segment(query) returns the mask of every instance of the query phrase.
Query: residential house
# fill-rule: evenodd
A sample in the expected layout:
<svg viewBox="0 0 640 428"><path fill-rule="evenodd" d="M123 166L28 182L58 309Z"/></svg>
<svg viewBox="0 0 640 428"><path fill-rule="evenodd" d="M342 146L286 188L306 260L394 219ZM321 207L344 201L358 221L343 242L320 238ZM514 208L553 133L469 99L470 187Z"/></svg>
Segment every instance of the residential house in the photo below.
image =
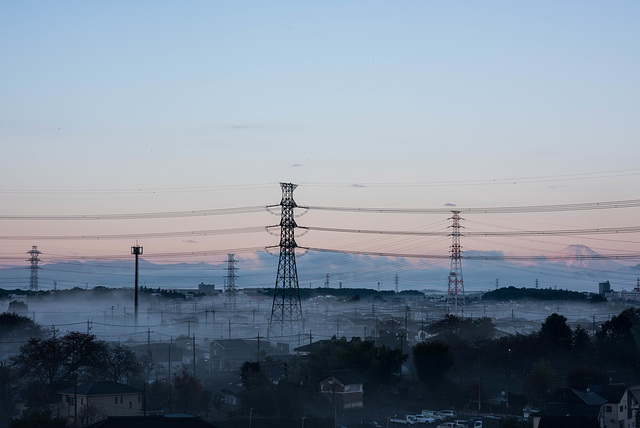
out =
<svg viewBox="0 0 640 428"><path fill-rule="evenodd" d="M293 349L295 353L299 356L306 356L319 351L325 346L328 346L333 341L329 340L321 340L314 342Z"/></svg>
<svg viewBox="0 0 640 428"><path fill-rule="evenodd" d="M363 401L364 393L363 389L364 379L359 373L354 370L340 370L331 372L330 376L324 379L320 383L320 392L328 397L334 406L341 409L345 409L360 408L364 406Z"/></svg>
<svg viewBox="0 0 640 428"><path fill-rule="evenodd" d="M627 386L618 384L613 385L599 386L592 387L591 389L606 400L604 404L604 428L636 428L636 414L638 411L638 401L632 392Z"/></svg>
<svg viewBox="0 0 640 428"><path fill-rule="evenodd" d="M107 416L137 416L142 414L143 404L143 391L132 387L114 382L89 382L65 389L58 392L58 414L74 423L76 415L80 424L84 425L98 421Z"/></svg>
<svg viewBox="0 0 640 428"><path fill-rule="evenodd" d="M533 415L533 428L603 428L603 406L605 401L601 396L590 391L581 391L570 388L560 388L555 390L542 411Z"/></svg>
<svg viewBox="0 0 640 428"><path fill-rule="evenodd" d="M261 345L266 350L268 346L268 342L256 340L236 339L221 339L219 340L213 340L210 344L210 356L211 368L215 370L231 370L239 368L245 361L256 361L260 350Z"/></svg>
<svg viewBox="0 0 640 428"><path fill-rule="evenodd" d="M576 427L620 428L637 428L636 420L639 407L638 402L633 393L626 385L619 385L593 386L586 391L565 388L557 389L543 410L533 417L533 428Z"/></svg>

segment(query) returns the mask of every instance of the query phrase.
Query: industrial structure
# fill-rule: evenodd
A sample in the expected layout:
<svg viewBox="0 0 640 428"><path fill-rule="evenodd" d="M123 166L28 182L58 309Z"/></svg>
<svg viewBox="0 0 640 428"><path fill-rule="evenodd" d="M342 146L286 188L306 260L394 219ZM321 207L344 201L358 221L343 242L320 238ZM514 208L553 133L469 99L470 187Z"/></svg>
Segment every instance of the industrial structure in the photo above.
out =
<svg viewBox="0 0 640 428"><path fill-rule="evenodd" d="M32 246L31 250L26 253L31 257L26 260L30 262L30 291L37 292L38 290L38 270L41 268L37 265L41 261L38 257L41 253L37 248L37 246Z"/></svg>
<svg viewBox="0 0 640 428"><path fill-rule="evenodd" d="M453 215L449 220L452 220L452 225L448 227L452 228L452 233L448 236L452 236L451 254L450 257L451 261L448 279L447 309L449 309L451 304L453 303L454 315L458 316L458 295L460 294L464 302L464 285L462 271L462 252L460 242L461 235L460 230L462 226L460 226L460 220L464 220L459 215L461 211L452 211Z"/></svg>
<svg viewBox="0 0 640 428"><path fill-rule="evenodd" d="M234 254L228 254L227 265L227 274L225 282L225 288L224 290L226 298L226 302L229 307L235 309L236 307L236 290L235 281L237 277L236 274L237 269L236 265L237 261Z"/></svg>
<svg viewBox="0 0 640 428"><path fill-rule="evenodd" d="M139 261L139 257L143 252L143 247L136 245L131 247L131 254L135 256L135 286L134 309L134 314L135 320L137 323L138 315L138 294L139 290L138 281L139 277L138 272Z"/></svg>
<svg viewBox="0 0 640 428"><path fill-rule="evenodd" d="M269 322L268 337L276 336L282 341L293 338L297 334L303 331L302 320L302 312L295 255L295 249L297 245L295 239L295 229L297 225L295 221L293 211L297 206L293 198L293 192L298 185L290 183L279 183L282 190L280 232L280 250L278 267L271 314Z"/></svg>

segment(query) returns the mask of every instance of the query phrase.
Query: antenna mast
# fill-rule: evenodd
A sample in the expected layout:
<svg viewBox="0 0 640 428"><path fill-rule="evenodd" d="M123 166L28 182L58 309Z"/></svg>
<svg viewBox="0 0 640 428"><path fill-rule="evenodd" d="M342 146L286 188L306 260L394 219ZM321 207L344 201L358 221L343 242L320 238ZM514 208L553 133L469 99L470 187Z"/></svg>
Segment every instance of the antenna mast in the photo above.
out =
<svg viewBox="0 0 640 428"><path fill-rule="evenodd" d="M138 272L139 260L139 256L143 254L143 247L136 244L136 245L131 247L131 254L135 256L135 285L134 308L134 314L135 322L137 322L138 316L138 279L139 277Z"/></svg>

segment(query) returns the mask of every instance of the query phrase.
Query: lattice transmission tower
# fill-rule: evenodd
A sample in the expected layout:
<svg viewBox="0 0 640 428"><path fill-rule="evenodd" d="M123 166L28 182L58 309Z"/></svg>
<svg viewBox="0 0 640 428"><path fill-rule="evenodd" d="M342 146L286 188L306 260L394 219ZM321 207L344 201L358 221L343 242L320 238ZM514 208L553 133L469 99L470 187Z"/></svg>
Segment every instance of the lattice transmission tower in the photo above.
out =
<svg viewBox="0 0 640 428"><path fill-rule="evenodd" d="M234 254L228 254L227 265L227 274L225 282L225 290L226 301L228 306L234 309L236 308L236 290L235 281L237 277L236 273L238 269L235 265L236 265L237 261Z"/></svg>
<svg viewBox="0 0 640 428"><path fill-rule="evenodd" d="M295 221L293 211L297 206L293 198L293 192L298 185L290 183L279 183L282 190L280 232L280 250L278 268L271 315L269 325L268 336L288 336L291 340L294 335L302 331L302 312L295 256L295 249L297 245L295 241L295 229L297 225Z"/></svg>
<svg viewBox="0 0 640 428"><path fill-rule="evenodd" d="M453 215L448 219L453 221L451 227L453 232L448 236L452 236L451 254L450 256L451 262L448 280L447 308L449 308L452 300L453 300L454 310L454 315L458 316L458 295L461 294L464 301L464 285L462 271L462 252L460 242L461 232L460 220L464 220L459 215L461 211L452 211Z"/></svg>
<svg viewBox="0 0 640 428"><path fill-rule="evenodd" d="M37 246L32 246L31 250L27 252L30 256L30 258L26 260L30 262L30 291L37 292L39 287L38 282L38 270L41 268L37 265L41 261L38 257L42 252L37 249Z"/></svg>

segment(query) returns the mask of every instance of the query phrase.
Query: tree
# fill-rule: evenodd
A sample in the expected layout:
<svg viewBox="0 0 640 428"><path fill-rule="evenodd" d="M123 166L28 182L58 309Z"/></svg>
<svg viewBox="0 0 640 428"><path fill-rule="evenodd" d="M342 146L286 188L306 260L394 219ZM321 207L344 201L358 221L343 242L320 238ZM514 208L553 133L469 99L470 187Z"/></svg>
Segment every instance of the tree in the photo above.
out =
<svg viewBox="0 0 640 428"><path fill-rule="evenodd" d="M0 314L0 340L8 342L25 339L33 337L40 337L43 332L40 326L28 317L19 314L15 312L5 312Z"/></svg>
<svg viewBox="0 0 640 428"><path fill-rule="evenodd" d="M242 364L241 369L241 378L244 389L248 389L256 387L261 388L265 387L269 384L268 379L260 369L260 365L259 362L251 362L247 361Z"/></svg>
<svg viewBox="0 0 640 428"><path fill-rule="evenodd" d="M184 368L182 374L174 376L173 383L174 392L172 401L174 406L173 410L177 410L181 412L195 415L206 414L208 410L209 401L211 396L208 391L204 390L200 380L190 375Z"/></svg>
<svg viewBox="0 0 640 428"><path fill-rule="evenodd" d="M154 411L158 410L171 409L172 385L168 380L164 379L152 381L152 383L147 387L146 402L147 409Z"/></svg>
<svg viewBox="0 0 640 428"><path fill-rule="evenodd" d="M8 312L13 313L19 313L19 314L28 312L28 305L22 301L16 300L14 300L9 303L8 308Z"/></svg>
<svg viewBox="0 0 640 428"><path fill-rule="evenodd" d="M2 421L6 421L10 420L13 414L14 406L14 402L17 395L13 381L13 374L11 368L3 362L0 362L0 426L7 426L2 424Z"/></svg>
<svg viewBox="0 0 640 428"><path fill-rule="evenodd" d="M596 347L602 363L607 366L634 367L640 365L640 354L636 338L640 324L640 309L633 308L629 308L624 310L618 315L603 323L596 334Z"/></svg>
<svg viewBox="0 0 640 428"><path fill-rule="evenodd" d="M92 335L76 332L71 332L60 338L54 337L46 339L34 338L29 339L20 349L20 354L11 357L10 361L17 374L30 388L31 405L43 407L54 397L55 390L64 385L72 382L76 374L80 380L90 378L94 371L103 366L106 346L103 342L99 341Z"/></svg>
<svg viewBox="0 0 640 428"><path fill-rule="evenodd" d="M451 344L459 343L465 341L481 342L492 338L495 333L495 326L490 318L484 317L479 319L463 318L452 315L447 315L442 319L432 324L428 327L428 331L432 334L437 334L440 341Z"/></svg>
<svg viewBox="0 0 640 428"><path fill-rule="evenodd" d="M94 377L93 374L103 369L107 352L107 345L103 342L96 339L96 336L79 332L69 332L61 339L62 351L66 358L65 366L68 376L75 374L84 381L89 380Z"/></svg>
<svg viewBox="0 0 640 428"><path fill-rule="evenodd" d="M425 384L430 389L435 388L442 380L447 372L452 366L454 362L453 355L448 345L439 341L431 341L427 342L419 343L412 348L414 363L418 376Z"/></svg>
<svg viewBox="0 0 640 428"><path fill-rule="evenodd" d="M109 381L125 383L126 384L131 383L136 376L141 372L141 368L135 353L129 348L118 343L119 344L111 344L106 347L106 351L104 357L104 361L105 379Z"/></svg>
<svg viewBox="0 0 640 428"><path fill-rule="evenodd" d="M571 329L567 324L567 318L556 313L554 313L546 318L541 327L539 334L542 341L554 347L561 347L565 349L568 349L571 343L572 333Z"/></svg>
<svg viewBox="0 0 640 428"><path fill-rule="evenodd" d="M29 409L19 418L11 420L9 424L9 428L38 428L42 427L53 428L65 428L67 424L67 420L60 417L54 417L50 409L37 410Z"/></svg>
<svg viewBox="0 0 640 428"><path fill-rule="evenodd" d="M591 347L591 339L589 335L585 329L578 325L572 334L571 341L571 349L574 354L578 356L585 356Z"/></svg>
<svg viewBox="0 0 640 428"><path fill-rule="evenodd" d="M352 338L349 342L344 338L338 339L334 338L328 343L324 344L322 348L312 354L308 360L303 363L302 371L304 375L304 379L309 384L315 385L330 372L334 370L352 369L357 371L373 384L383 387L393 384L398 380L398 374L402 364L407 358L400 349L393 349L384 345L378 348L373 341L365 340L358 338Z"/></svg>
<svg viewBox="0 0 640 428"><path fill-rule="evenodd" d="M104 410L94 402L87 402L85 405L80 407L78 411L78 421L82 427L99 421L104 419L108 416Z"/></svg>
<svg viewBox="0 0 640 428"><path fill-rule="evenodd" d="M547 399L552 393L556 383L557 376L549 361L542 360L537 363L534 366L527 376L525 382L523 389L524 394L534 406L540 407L546 403Z"/></svg>
<svg viewBox="0 0 640 428"><path fill-rule="evenodd" d="M569 371L567 378L569 387L580 390L586 390L591 385L606 385L608 381L606 373L600 369L596 367L578 366Z"/></svg>

